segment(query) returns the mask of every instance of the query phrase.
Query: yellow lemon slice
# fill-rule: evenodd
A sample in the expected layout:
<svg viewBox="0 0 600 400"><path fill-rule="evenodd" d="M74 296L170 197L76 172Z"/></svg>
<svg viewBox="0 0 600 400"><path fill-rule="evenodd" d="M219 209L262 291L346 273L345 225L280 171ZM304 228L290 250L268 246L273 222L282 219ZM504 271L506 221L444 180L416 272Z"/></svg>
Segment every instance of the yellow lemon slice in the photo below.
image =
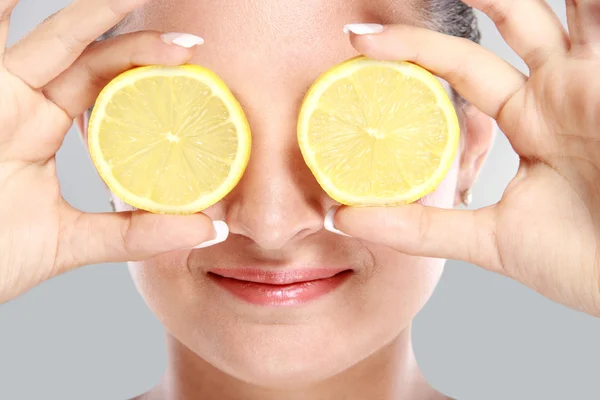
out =
<svg viewBox="0 0 600 400"><path fill-rule="evenodd" d="M426 70L409 62L377 61L360 56L347 61L329 70L318 79L307 93L300 112L298 127L299 144L305 161L324 190L335 200L343 204L357 206L375 206L408 204L435 190L449 170L458 148L460 129L456 112L451 101L440 82Z"/></svg>
<svg viewBox="0 0 600 400"><path fill-rule="evenodd" d="M115 195L132 206L155 213L186 214L198 212L216 203L232 190L241 178L249 159L251 144L250 128L241 107L223 81L211 71L200 66L186 65L177 67L154 66L135 68L120 75L107 85L97 99L89 123L88 140L91 157L102 178Z"/></svg>

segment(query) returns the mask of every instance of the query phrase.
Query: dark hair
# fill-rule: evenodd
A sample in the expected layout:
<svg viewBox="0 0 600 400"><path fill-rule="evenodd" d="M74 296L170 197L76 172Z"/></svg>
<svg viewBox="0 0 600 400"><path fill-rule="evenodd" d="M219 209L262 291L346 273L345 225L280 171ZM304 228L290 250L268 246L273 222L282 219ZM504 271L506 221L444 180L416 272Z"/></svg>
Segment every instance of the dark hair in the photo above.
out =
<svg viewBox="0 0 600 400"><path fill-rule="evenodd" d="M472 7L467 5L459 0L426 0L427 5L423 8L424 16L429 28L453 36L465 38L477 43L479 43L481 38L477 17Z"/></svg>

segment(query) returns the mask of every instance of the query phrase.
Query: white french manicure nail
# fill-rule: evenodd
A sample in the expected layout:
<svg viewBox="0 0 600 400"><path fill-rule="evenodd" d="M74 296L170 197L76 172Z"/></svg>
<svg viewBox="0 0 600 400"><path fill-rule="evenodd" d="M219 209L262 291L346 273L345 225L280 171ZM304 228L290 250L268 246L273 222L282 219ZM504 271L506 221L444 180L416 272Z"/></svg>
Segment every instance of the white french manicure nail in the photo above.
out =
<svg viewBox="0 0 600 400"><path fill-rule="evenodd" d="M348 24L344 26L343 31L347 34L351 32L355 34L360 35L375 34L383 32L384 26L380 24L370 23L358 23L356 24Z"/></svg>
<svg viewBox="0 0 600 400"><path fill-rule="evenodd" d="M203 243L193 248L198 249L206 248L223 242L228 238L229 232L228 224L224 221L214 221L213 223L216 234L215 239Z"/></svg>
<svg viewBox="0 0 600 400"><path fill-rule="evenodd" d="M200 37L191 34L179 33L164 33L161 37L164 42L168 44L172 44L180 46L185 48L189 48L193 47L197 45L201 45L204 43L204 39Z"/></svg>
<svg viewBox="0 0 600 400"><path fill-rule="evenodd" d="M351 236L335 228L334 219L335 215L337 211L340 207L341 206L337 205L330 208L327 213L324 220L324 227L326 230L336 234L348 237L352 237Z"/></svg>

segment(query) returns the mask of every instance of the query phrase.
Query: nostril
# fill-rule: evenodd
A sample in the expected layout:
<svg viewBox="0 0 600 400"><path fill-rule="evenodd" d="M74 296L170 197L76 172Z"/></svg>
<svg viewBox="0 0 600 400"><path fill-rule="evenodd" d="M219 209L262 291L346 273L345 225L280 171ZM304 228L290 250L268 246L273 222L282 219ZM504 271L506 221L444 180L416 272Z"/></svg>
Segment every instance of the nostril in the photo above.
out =
<svg viewBox="0 0 600 400"><path fill-rule="evenodd" d="M319 194L310 190L291 179L292 171L285 165L278 165L272 154L267 155L272 159L272 165L268 165L269 172L265 172L266 154L260 161L255 153L243 179L229 197L225 213L232 233L251 239L257 246L266 250L278 250L322 230L322 206L317 199Z"/></svg>
<svg viewBox="0 0 600 400"><path fill-rule="evenodd" d="M235 218L233 215L228 218L231 232L252 241L259 247L266 250L279 250L287 246L291 243L296 243L318 231L322 228L321 224L311 222L309 218L301 213L296 214L297 218L289 219L271 218L263 213L255 213L251 216L246 213L236 213Z"/></svg>

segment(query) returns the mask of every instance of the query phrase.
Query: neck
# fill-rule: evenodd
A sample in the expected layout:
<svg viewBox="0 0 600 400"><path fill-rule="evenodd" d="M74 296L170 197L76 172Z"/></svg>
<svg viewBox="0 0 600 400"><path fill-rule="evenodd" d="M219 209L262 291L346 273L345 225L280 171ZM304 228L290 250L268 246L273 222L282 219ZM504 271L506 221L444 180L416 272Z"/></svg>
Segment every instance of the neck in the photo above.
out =
<svg viewBox="0 0 600 400"><path fill-rule="evenodd" d="M167 371L161 383L149 393L141 398L147 400L160 399L211 400L209 399L230 400L243 398L247 400L302 400L306 399L321 400L339 398L351 400L373 399L388 400L399 398L421 400L446 399L427 384L416 362L412 348L409 327L394 340L369 357L361 361L338 375L302 387L284 388L269 388L247 383L217 369L199 357L170 335L167 336L168 366Z"/></svg>

